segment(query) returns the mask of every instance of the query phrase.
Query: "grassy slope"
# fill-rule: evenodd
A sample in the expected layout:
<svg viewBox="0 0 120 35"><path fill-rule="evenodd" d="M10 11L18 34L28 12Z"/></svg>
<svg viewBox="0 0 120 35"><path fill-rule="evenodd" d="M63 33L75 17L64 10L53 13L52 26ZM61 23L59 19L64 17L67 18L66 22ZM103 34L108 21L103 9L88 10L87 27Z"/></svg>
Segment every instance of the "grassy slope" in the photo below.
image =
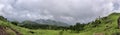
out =
<svg viewBox="0 0 120 35"><path fill-rule="evenodd" d="M17 26L14 25L8 22L0 21L0 26L5 27L8 29L6 30L9 34L14 35L16 35L16 33L9 28L12 28L20 32L21 34L26 35L60 35L61 33L60 34L61 30L44 30L40 29L36 30L29 29ZM61 34L66 35L79 35L75 33L70 33L70 31L65 31ZM35 33L30 33L30 31L33 31Z"/></svg>
<svg viewBox="0 0 120 35"><path fill-rule="evenodd" d="M116 30L117 26L117 20L120 15L120 14L115 13L110 15L109 14L108 18L103 20L101 19L99 20L103 23L99 24L99 26L92 28L94 27L90 27L93 25L90 24L86 26L85 25L85 30L84 31L80 31L80 33L79 34L77 33L70 33L70 31L64 31L63 34L64 35L92 35L96 33L104 34L107 35L111 35L111 34L116 32L120 32L117 28ZM10 32L14 34L16 33L9 31L9 27L10 27L18 31L24 35L60 35L60 31L62 30L40 30L42 29L34 30L28 29L16 26L11 24L12 23L0 21L0 26L8 27L8 32ZM36 33L33 34L28 31L32 31ZM106 23L107 21L108 23ZM109 21L110 22L108 22L108 21Z"/></svg>
<svg viewBox="0 0 120 35"><path fill-rule="evenodd" d="M100 25L94 28L90 27L93 25L90 24L85 27L86 30L80 32L82 33L79 34L84 35L91 35L99 33L102 34L108 35L112 35L113 33L120 32L119 29L117 29L118 24L117 26L117 20L120 15L120 13L114 13L112 14L108 16L107 15L107 19L101 19L99 20L103 23L99 24Z"/></svg>

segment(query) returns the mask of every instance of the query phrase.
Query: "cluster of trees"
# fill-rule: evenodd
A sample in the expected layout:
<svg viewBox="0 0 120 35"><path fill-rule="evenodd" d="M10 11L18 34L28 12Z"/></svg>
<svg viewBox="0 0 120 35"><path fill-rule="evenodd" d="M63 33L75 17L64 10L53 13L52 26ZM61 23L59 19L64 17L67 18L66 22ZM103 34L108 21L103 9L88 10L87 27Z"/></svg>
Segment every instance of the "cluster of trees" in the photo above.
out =
<svg viewBox="0 0 120 35"><path fill-rule="evenodd" d="M55 30L64 29L68 27L60 26L52 25L42 24L31 21L27 21L29 20L25 21L22 21L24 22L20 23L16 21L12 21L11 23L15 25L27 28L32 29L48 29Z"/></svg>
<svg viewBox="0 0 120 35"><path fill-rule="evenodd" d="M76 23L76 25L70 26L69 29L74 31L78 33L80 33L78 32L84 30L84 26L88 24L86 24Z"/></svg>
<svg viewBox="0 0 120 35"><path fill-rule="evenodd" d="M87 24L76 23L75 25L67 26L60 26L52 25L40 24L35 22L29 21L25 21L21 23L20 23L16 21L12 21L14 22L10 22L15 25L16 25L27 28L32 29L43 29L56 30L61 30L65 31L70 30L77 32L82 31L80 30L84 30L84 26Z"/></svg>
<svg viewBox="0 0 120 35"><path fill-rule="evenodd" d="M92 27L96 27L100 25L99 24L103 23L99 20L96 20L90 23L94 26Z"/></svg>

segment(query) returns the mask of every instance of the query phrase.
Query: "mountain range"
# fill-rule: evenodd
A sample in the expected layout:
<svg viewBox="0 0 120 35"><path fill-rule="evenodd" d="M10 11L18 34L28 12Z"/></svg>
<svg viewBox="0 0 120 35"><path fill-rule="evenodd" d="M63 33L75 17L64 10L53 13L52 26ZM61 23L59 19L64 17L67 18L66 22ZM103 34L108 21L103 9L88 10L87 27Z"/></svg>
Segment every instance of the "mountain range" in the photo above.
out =
<svg viewBox="0 0 120 35"><path fill-rule="evenodd" d="M47 19L48 20L42 19L38 19L40 20L35 20L34 22L42 24L51 25L62 26L69 26L69 24L62 22L53 20Z"/></svg>

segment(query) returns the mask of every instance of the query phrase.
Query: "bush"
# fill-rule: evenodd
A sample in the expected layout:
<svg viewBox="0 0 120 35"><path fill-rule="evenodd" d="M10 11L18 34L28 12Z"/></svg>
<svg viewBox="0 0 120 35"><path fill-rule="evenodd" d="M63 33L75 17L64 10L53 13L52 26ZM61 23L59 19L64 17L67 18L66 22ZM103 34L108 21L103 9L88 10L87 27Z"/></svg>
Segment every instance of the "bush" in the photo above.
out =
<svg viewBox="0 0 120 35"><path fill-rule="evenodd" d="M6 30L6 31L8 35L16 35L16 34L13 30L9 29Z"/></svg>

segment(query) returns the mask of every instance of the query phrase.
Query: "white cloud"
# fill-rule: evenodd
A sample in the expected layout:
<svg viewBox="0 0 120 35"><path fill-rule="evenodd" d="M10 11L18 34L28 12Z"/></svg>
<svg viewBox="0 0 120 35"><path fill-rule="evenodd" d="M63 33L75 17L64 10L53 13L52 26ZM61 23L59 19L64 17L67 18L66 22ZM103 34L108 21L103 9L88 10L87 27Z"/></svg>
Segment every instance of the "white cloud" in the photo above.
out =
<svg viewBox="0 0 120 35"><path fill-rule="evenodd" d="M114 9L114 3L117 2L119 3L118 0L0 0L0 5L3 4L5 6L4 8L2 7L1 9L1 5L0 8L0 10L3 10L3 11L0 12L1 15L1 12L5 13L4 14L3 16L5 16L10 19L15 18L13 19L21 20L21 19L25 20L29 19L29 20L44 19L50 19L66 22L70 23L79 22L83 22L81 23L85 22L89 22L95 20L95 18L99 17L100 16L105 16L111 13L112 13L112 12Z"/></svg>

